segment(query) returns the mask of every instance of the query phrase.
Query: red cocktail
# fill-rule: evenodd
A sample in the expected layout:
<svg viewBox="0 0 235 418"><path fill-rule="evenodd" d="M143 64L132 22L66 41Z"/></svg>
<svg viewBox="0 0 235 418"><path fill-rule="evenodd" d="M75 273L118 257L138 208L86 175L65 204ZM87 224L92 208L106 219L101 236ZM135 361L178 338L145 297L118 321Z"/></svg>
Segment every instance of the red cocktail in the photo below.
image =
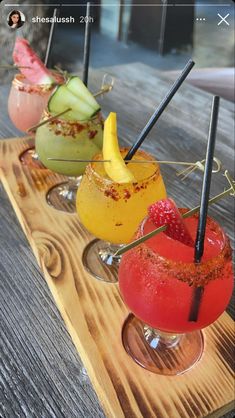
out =
<svg viewBox="0 0 235 418"><path fill-rule="evenodd" d="M159 342L169 349L178 346L187 337L191 335L192 339L190 344L188 340L188 348L192 349L194 336L199 337L200 332L191 332L203 328L214 322L224 311L230 299L233 287L231 253L229 241L220 227L214 220L208 217L203 257L200 264L194 264L194 248L186 245L169 237L163 232L146 241L142 244L132 249L123 255L119 270L119 284L121 293L126 304L138 319L148 325L142 326L146 338L152 347L159 346ZM189 317L195 286L201 286L203 290L197 321L190 321ZM196 215L184 220L192 237L195 238L199 216ZM136 237L144 235L156 228L150 219L146 218L140 227ZM174 371L170 370L165 374L177 374L187 370L192 365L192 361L180 368L178 364ZM127 332L127 324L123 332L124 344L127 350L131 353ZM201 355L193 353L193 364ZM143 361L138 359L134 353L135 360L144 367ZM162 373L150 367L146 367L151 370ZM202 346L202 342L198 340L198 344Z"/></svg>

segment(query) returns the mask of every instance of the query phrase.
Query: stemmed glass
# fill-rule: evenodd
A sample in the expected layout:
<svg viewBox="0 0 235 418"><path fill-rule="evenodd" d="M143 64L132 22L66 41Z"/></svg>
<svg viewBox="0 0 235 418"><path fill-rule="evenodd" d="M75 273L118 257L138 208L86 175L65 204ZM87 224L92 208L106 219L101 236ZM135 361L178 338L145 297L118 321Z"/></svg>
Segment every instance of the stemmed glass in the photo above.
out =
<svg viewBox="0 0 235 418"><path fill-rule="evenodd" d="M68 180L55 185L48 192L46 197L48 204L52 206L56 209L70 213L76 212L76 193L86 166L88 161L92 159L94 155L101 151L103 140L103 118L100 111L95 116L90 119L81 121L65 119L61 116L52 115L48 110L43 111L42 124L40 123L36 133L36 149L39 156L40 160L46 167L55 172L67 176ZM108 73L103 76L101 88L93 97L102 96L112 90L114 83L114 78ZM75 159L83 161L81 162L74 162ZM43 125L43 120L49 121Z"/></svg>
<svg viewBox="0 0 235 418"><path fill-rule="evenodd" d="M125 322L122 331L122 340L127 353L141 366L155 373L166 375L174 375L181 374L190 369L201 357L203 350L203 336L201 329L211 324L223 313L231 297L233 285L231 251L229 241L222 229L214 220L208 217L203 260L199 265L192 262L194 249L170 238L164 233L159 234L123 254L119 269L119 283L120 291L124 301L132 312ZM199 286L204 290L199 310L198 318L192 320L190 314L195 286ZM137 234L137 239L156 228L147 217L141 224ZM185 220L192 236L195 236L199 217L195 215Z"/></svg>
<svg viewBox="0 0 235 418"><path fill-rule="evenodd" d="M122 184L112 181L105 172L103 163L98 161L102 159L102 153L94 157L95 162L88 164L77 193L77 208L80 220L87 230L93 234L98 238L90 242L84 250L82 258L83 264L90 274L96 278L108 282L113 282L117 281L118 259L110 264L111 257L121 245L129 242L132 238L141 220L147 214L147 207L155 201L166 197L166 192L159 166L151 155L143 151L138 150L134 158L140 163L131 163L127 166L133 173L136 179L136 183L126 183ZM127 154L128 148L122 148L121 153L123 157ZM144 163L143 159L149 161Z"/></svg>

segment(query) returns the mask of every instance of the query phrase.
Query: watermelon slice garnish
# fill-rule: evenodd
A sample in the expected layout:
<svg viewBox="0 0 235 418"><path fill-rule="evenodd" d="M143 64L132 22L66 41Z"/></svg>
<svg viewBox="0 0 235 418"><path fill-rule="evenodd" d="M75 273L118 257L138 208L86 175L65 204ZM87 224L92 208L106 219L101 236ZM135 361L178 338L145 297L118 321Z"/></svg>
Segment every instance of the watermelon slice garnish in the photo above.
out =
<svg viewBox="0 0 235 418"><path fill-rule="evenodd" d="M164 225L168 228L163 232L173 239L181 242L186 245L193 247L194 246L194 242L182 217L173 199L168 198L160 200L153 204L148 208L148 213L151 220L158 228Z"/></svg>
<svg viewBox="0 0 235 418"><path fill-rule="evenodd" d="M20 71L25 77L29 82L35 85L51 85L56 82L54 78L53 78L51 73L30 46L29 42L23 38L16 38L15 46L13 53L13 59L16 66L18 66Z"/></svg>

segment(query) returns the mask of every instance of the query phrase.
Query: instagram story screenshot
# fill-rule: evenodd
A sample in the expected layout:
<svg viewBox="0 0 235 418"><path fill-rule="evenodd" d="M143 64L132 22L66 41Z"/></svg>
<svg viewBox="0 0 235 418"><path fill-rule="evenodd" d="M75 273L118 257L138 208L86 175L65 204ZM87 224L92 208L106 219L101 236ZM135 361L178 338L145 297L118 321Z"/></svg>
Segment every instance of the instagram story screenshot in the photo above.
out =
<svg viewBox="0 0 235 418"><path fill-rule="evenodd" d="M233 350L235 307L233 274L235 173L234 168L234 117L235 87L234 75L235 41L234 30L235 4L232 0L0 0L0 417L7 418L192 418L215 417L232 418L234 397Z"/></svg>

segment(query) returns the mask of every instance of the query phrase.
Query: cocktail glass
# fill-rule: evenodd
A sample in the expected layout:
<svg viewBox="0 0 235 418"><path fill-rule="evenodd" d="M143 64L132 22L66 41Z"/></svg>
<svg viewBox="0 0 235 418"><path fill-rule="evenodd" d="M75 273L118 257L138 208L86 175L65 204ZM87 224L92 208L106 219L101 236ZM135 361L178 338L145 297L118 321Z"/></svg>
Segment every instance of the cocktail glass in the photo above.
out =
<svg viewBox="0 0 235 418"><path fill-rule="evenodd" d="M29 128L39 123L41 119L43 111L47 106L48 100L55 86L50 84L32 84L28 82L23 74L16 74L13 80L8 100L8 112L11 119L16 128L23 132L27 132ZM38 168L43 168L43 166L38 159L34 145L25 151L20 156L21 163ZM58 84L62 84L65 80L65 76L52 70L53 76ZM34 141L34 134L30 134L30 135Z"/></svg>
<svg viewBox="0 0 235 418"><path fill-rule="evenodd" d="M150 154L139 150L135 155L134 159L139 161L136 163L129 163L128 167L132 172L136 179L136 183L126 183L124 184L116 183L109 178L105 172L103 163L97 161L102 160L102 154L97 155L94 162L88 165L78 190L77 197L77 208L80 220L87 230L99 238L94 240L88 244L83 253L82 261L84 266L95 278L109 282L116 282L119 260L110 262L111 257L121 245L129 242L132 238L141 220L147 213L147 207L155 201L166 197L166 191L159 167ZM127 154L128 148L121 148L122 157ZM144 160L150 161L150 163L140 163Z"/></svg>
<svg viewBox="0 0 235 418"><path fill-rule="evenodd" d="M83 173L87 164L86 162L82 163L78 163L62 161L53 161L48 158L71 160L75 159L88 160L92 159L93 155L100 151L102 147L103 137L103 120L100 112L95 117L85 121L66 120L61 118L57 118L41 126L37 130L35 139L36 147L36 151L42 164L54 172L70 177L68 180L56 185L47 192L47 200L48 204L59 210L65 211L71 213L76 211L76 193L80 181L80 177ZM52 116L48 111L44 111L42 120L50 118Z"/></svg>
<svg viewBox="0 0 235 418"><path fill-rule="evenodd" d="M8 101L8 112L11 119L16 128L26 133L28 129L34 125L38 124L41 118L44 109L46 108L48 100L54 88L55 87L47 84L43 85L38 85L30 84L26 79L23 74L16 74L13 80ZM35 153L34 146L21 153L20 159L24 164L36 166L38 168L42 167L38 161Z"/></svg>
<svg viewBox="0 0 235 418"><path fill-rule="evenodd" d="M201 329L211 324L223 313L231 297L233 285L231 251L229 241L220 226L212 219L208 217L207 224L203 258L200 264L194 264L194 249L172 239L163 233L157 235L123 254L119 269L119 283L120 291L124 301L133 314L130 314L123 326L122 335L123 344L128 354L141 366L155 373L166 375L177 375L186 372L199 360L203 352L203 336ZM197 319L193 320L190 317L194 292L199 285L203 291ZM138 238L156 228L147 217L142 223L137 234ZM199 217L195 215L190 218L184 220L192 236L195 237Z"/></svg>

